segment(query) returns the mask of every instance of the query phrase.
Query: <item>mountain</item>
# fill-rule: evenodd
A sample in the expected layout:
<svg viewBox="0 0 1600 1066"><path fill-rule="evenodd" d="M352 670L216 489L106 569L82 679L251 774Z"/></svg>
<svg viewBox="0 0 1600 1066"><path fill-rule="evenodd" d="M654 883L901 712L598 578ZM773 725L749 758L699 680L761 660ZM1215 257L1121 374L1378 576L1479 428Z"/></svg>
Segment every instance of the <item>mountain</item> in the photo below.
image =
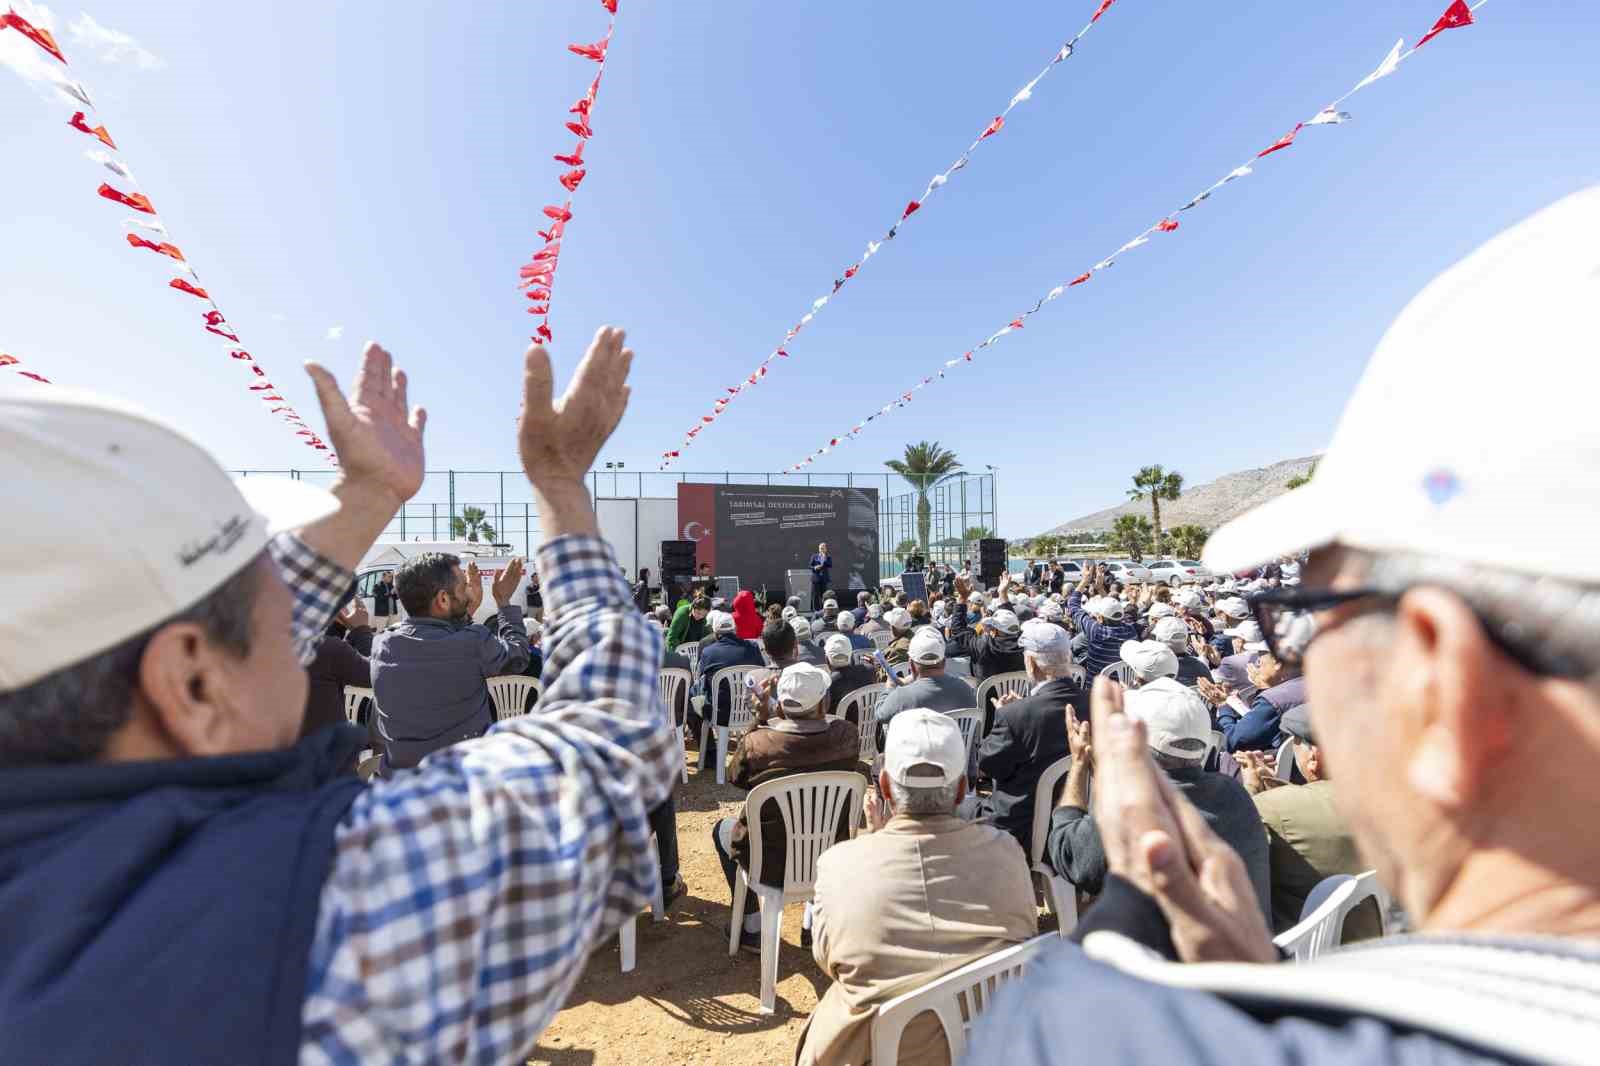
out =
<svg viewBox="0 0 1600 1066"><path fill-rule="evenodd" d="M1288 491L1284 484L1293 477L1306 473L1318 457L1308 456L1279 462L1267 467L1230 473L1207 483L1186 488L1177 501L1161 501L1162 524L1166 530L1181 524L1195 524L1211 530L1247 511ZM1066 522L1046 531L1051 534L1108 531L1118 516L1127 514L1150 515L1150 502L1131 501Z"/></svg>

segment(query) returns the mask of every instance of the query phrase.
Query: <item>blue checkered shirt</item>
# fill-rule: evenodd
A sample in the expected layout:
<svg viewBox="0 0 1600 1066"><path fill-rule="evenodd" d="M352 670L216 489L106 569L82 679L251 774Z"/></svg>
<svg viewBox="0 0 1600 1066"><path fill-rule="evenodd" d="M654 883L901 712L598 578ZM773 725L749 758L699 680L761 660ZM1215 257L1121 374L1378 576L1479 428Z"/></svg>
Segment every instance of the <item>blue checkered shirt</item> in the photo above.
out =
<svg viewBox="0 0 1600 1066"><path fill-rule="evenodd" d="M565 536L543 545L536 560L546 606L544 694L533 712L495 725L486 735L431 754L418 768L361 792L336 831L334 864L324 888L308 967L301 1050L302 1063L523 1062L577 980L590 951L647 904L660 880L646 812L668 797L682 758L657 692L662 638L639 615L608 544L594 536ZM296 635L320 633L348 589L350 576L299 543L279 540L272 553L296 592Z"/></svg>

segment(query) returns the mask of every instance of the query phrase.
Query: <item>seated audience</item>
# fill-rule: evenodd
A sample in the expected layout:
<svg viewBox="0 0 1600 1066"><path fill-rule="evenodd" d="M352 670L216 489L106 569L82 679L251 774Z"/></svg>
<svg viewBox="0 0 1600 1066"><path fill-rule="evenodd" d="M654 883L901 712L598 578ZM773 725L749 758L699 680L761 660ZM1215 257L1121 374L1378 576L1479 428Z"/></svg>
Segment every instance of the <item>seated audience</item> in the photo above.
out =
<svg viewBox="0 0 1600 1066"><path fill-rule="evenodd" d="M731 612L735 622L735 634L742 640L751 641L759 639L763 624L763 619L757 609L754 594L751 590L743 589L736 593L732 603Z"/></svg>
<svg viewBox="0 0 1600 1066"><path fill-rule="evenodd" d="M1224 734L1223 749L1229 752L1244 750L1273 750L1280 742L1279 721L1284 710L1307 701L1305 680L1297 668L1267 652L1257 654L1246 669L1258 696L1247 707L1237 695L1213 688L1213 692L1225 697L1216 708L1216 728Z"/></svg>
<svg viewBox="0 0 1600 1066"><path fill-rule="evenodd" d="M1064 714L1087 714L1087 692L1072 678L1075 668L1068 638L1059 627L1036 619L1026 625L1020 638L1025 670L1034 687L1027 698L1005 697L996 705L993 726L978 749L977 769L995 782L991 795L979 803L982 818L1011 834L1027 854L1031 847L1036 785L1043 771L1068 753Z"/></svg>
<svg viewBox="0 0 1600 1066"><path fill-rule="evenodd" d="M813 638L813 629L809 620L803 616L796 616L788 621L795 634L797 654L800 661L824 668L827 668L827 659L821 648Z"/></svg>
<svg viewBox="0 0 1600 1066"><path fill-rule="evenodd" d="M832 679L829 691L829 704L837 714L846 696L859 689L881 683L880 673L875 666L853 662L853 650L846 636L835 632L825 640L823 648ZM868 727L871 723L861 723L857 711L853 710L849 718L862 728Z"/></svg>
<svg viewBox="0 0 1600 1066"><path fill-rule="evenodd" d="M1328 778L1323 755L1315 740L1309 707L1301 704L1284 712L1279 726L1295 750L1295 766L1307 783L1299 786L1277 778L1267 752L1249 751L1235 755L1241 769L1241 782L1252 795L1268 836L1273 932L1280 933L1298 923L1311 890L1325 878L1340 874L1358 875L1370 868L1358 854L1354 837L1336 807L1333 783ZM1343 942L1378 937L1381 927L1375 902L1362 904L1345 919Z"/></svg>
<svg viewBox="0 0 1600 1066"><path fill-rule="evenodd" d="M975 689L966 682L946 673L946 641L930 627L916 631L908 645L908 660L912 667L913 680L890 689L875 708L878 748L885 743L887 726L896 715L915 706L943 712L975 708Z"/></svg>
<svg viewBox="0 0 1600 1066"><path fill-rule="evenodd" d="M971 676L980 681L999 674L1023 670L1023 652L1018 643L1020 623L1015 612L1007 608L998 609L981 621L981 630L975 627L975 621L958 601L952 618L946 652L947 658L966 657L970 664ZM1009 575L1002 574L1000 586L1002 598L1008 587Z"/></svg>
<svg viewBox="0 0 1600 1066"><path fill-rule="evenodd" d="M870 591L862 590L857 593L856 605L852 612L855 624L858 628L864 624L868 616L872 598Z"/></svg>
<svg viewBox="0 0 1600 1066"><path fill-rule="evenodd" d="M1107 667L1120 660L1120 647L1124 642L1139 639L1139 628L1136 624L1124 621L1124 604L1109 596L1101 595L1084 602L1085 593L1104 580L1103 563L1086 570L1084 576L1068 596L1066 613L1083 637L1083 665L1089 678L1097 676Z"/></svg>
<svg viewBox="0 0 1600 1066"><path fill-rule="evenodd" d="M1164 617L1157 621L1151 630L1150 639L1164 644L1174 653L1177 665L1176 681L1189 687L1194 687L1201 678L1210 681L1212 677L1211 672L1205 661L1193 654L1191 643L1191 630L1181 621L1174 617Z"/></svg>
<svg viewBox="0 0 1600 1066"><path fill-rule="evenodd" d="M1175 678L1178 670L1178 659L1170 647L1164 643L1152 640L1146 641L1131 640L1123 643L1119 650L1120 660L1132 669L1133 676L1128 687L1136 688L1161 678Z"/></svg>
<svg viewBox="0 0 1600 1066"><path fill-rule="evenodd" d="M709 627L706 620L711 608L710 600L703 596L697 596L693 600L680 603L670 622L667 632L667 650L676 650L680 644L691 643L698 643L709 635Z"/></svg>
<svg viewBox="0 0 1600 1066"><path fill-rule="evenodd" d="M1197 694L1167 676L1123 693L1124 714L1145 725L1151 759L1219 837L1240 856L1262 915L1270 914L1268 858L1260 817L1243 786L1228 776L1202 769L1211 734L1209 713ZM1083 892L1098 896L1102 891L1107 873L1107 855L1095 817L1089 810L1088 783L1093 767L1090 724L1079 716L1067 723L1072 761L1060 799L1053 812L1044 855L1053 869Z"/></svg>
<svg viewBox="0 0 1600 1066"><path fill-rule="evenodd" d="M827 694L831 679L826 670L804 663L795 663L765 682L751 698L756 704L756 726L742 736L730 758L726 777L732 785L747 792L757 786L792 774L829 770L856 771L859 767L859 735L855 724L826 716L830 707ZM742 808L738 816L719 820L713 828L713 842L732 896L737 866L749 867L749 831ZM775 804L767 804L760 813L763 853L762 883L781 887L786 869L786 841L782 817ZM751 908L742 919L741 947L759 952L759 914L754 911L755 896L748 896ZM848 819L840 819L841 840L848 836Z"/></svg>
<svg viewBox="0 0 1600 1066"><path fill-rule="evenodd" d="M891 635L891 642L884 652L885 660L891 665L898 665L908 661L909 643L914 627L909 611L902 607L895 607L886 612L883 619Z"/></svg>
<svg viewBox="0 0 1600 1066"><path fill-rule="evenodd" d="M851 612L841 612L838 619L838 631L848 638L853 649L863 651L870 651L875 647L870 639L856 632L856 622L854 616Z"/></svg>
<svg viewBox="0 0 1600 1066"><path fill-rule="evenodd" d="M459 1061L470 1047L499 1062L525 1061L594 950L646 904L657 884L645 813L666 798L681 763L655 691L659 643L638 613L597 526L583 476L625 408L627 361L619 331L602 330L565 398L551 406L549 357L537 346L527 356L519 444L547 540L538 555L553 638L542 707L429 757L415 772L366 787L346 769L366 734L340 723L296 742L307 700L305 667L373 541L423 481L423 412L408 405L406 378L378 345L368 345L349 401L326 369L309 366L340 472L327 492L306 481L230 480L224 468L183 435L118 403L58 389L0 390L0 494L15 525L0 542L0 570L13 594L0 653L0 894L0 1060L17 1063L302 1061L391 1062L399 1048L418 1062ZM109 571L144 582L119 611L80 612L70 630L37 621L101 588ZM86 522L63 553L58 518L61 497L98 501L118 516L114 526Z"/></svg>
<svg viewBox="0 0 1600 1066"><path fill-rule="evenodd" d="M876 633L888 631L888 627L882 623L882 618L884 610L881 604L875 602L868 605L866 613L867 617L858 627L858 633L870 640Z"/></svg>
<svg viewBox="0 0 1600 1066"><path fill-rule="evenodd" d="M813 909L813 956L832 982L801 1032L796 1061L801 1066L848 1066L869 1061L871 1020L878 1005L975 959L1030 938L1037 934L1037 913L1027 863L1012 839L995 828L962 820L954 813L965 792L966 749L958 725L938 712L917 708L897 715L889 730L881 773L867 791L867 825L857 838L836 845L819 856ZM901 1039L899 1062L948 1066L951 1058L940 1025L927 1014L911 1023Z"/></svg>
<svg viewBox="0 0 1600 1066"><path fill-rule="evenodd" d="M483 734L495 721L495 710L485 679L523 671L530 655L520 606L510 602L522 575L521 560L514 560L494 580L491 591L498 608L494 629L470 622L483 594L476 566L470 562L465 575L456 556L427 551L405 561L396 571L395 586L408 616L374 638L371 656L371 681L378 709L378 729L383 746L380 774L415 767L428 753Z"/></svg>
<svg viewBox="0 0 1600 1066"><path fill-rule="evenodd" d="M305 712L299 734L302 739L328 726L346 721L344 686L367 688L371 686L370 650L374 634L363 601L356 597L328 628L316 645L315 657L307 668L308 692ZM374 722L367 716L361 723L370 730L374 748L378 744ZM370 715L371 700L363 700L363 715Z"/></svg>

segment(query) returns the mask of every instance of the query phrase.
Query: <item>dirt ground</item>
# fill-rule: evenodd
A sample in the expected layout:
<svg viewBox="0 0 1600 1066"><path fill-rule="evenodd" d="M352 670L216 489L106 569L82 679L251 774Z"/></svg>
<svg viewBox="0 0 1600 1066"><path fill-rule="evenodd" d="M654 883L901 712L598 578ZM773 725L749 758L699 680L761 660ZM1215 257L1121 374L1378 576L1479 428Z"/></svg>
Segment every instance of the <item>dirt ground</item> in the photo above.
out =
<svg viewBox="0 0 1600 1066"><path fill-rule="evenodd" d="M745 794L730 785L717 785L714 772L698 773L692 748L690 778L677 792L680 864L689 892L666 922L656 923L643 913L638 923L636 969L622 975L616 938L598 947L567 1004L544 1033L529 1063L545 1066L761 1066L792 1063L799 1034L829 982L799 943L802 908L798 903L785 908L774 1014L762 1015L759 1009L759 956L744 952L728 956L729 893L711 842L712 827L719 818L736 815ZM1041 932L1055 925L1041 913Z"/></svg>

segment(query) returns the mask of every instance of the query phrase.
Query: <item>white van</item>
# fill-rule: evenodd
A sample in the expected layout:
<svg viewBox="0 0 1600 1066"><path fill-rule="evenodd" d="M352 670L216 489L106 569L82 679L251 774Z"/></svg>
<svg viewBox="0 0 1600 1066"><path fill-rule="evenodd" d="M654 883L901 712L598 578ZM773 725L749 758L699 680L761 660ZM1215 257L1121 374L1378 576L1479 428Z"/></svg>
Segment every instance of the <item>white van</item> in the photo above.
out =
<svg viewBox="0 0 1600 1066"><path fill-rule="evenodd" d="M357 570L356 595L361 598L369 614L373 613L373 589L384 573L392 573L409 559L428 552L439 552L457 556L464 568L472 561L479 567L484 597L473 617L473 622L484 622L496 615L497 609L491 590L492 581L516 556L508 551L509 546L458 541L433 542L417 541L374 544ZM524 608L529 571L525 569L511 602ZM406 616L405 608L396 602L395 614L400 617Z"/></svg>

